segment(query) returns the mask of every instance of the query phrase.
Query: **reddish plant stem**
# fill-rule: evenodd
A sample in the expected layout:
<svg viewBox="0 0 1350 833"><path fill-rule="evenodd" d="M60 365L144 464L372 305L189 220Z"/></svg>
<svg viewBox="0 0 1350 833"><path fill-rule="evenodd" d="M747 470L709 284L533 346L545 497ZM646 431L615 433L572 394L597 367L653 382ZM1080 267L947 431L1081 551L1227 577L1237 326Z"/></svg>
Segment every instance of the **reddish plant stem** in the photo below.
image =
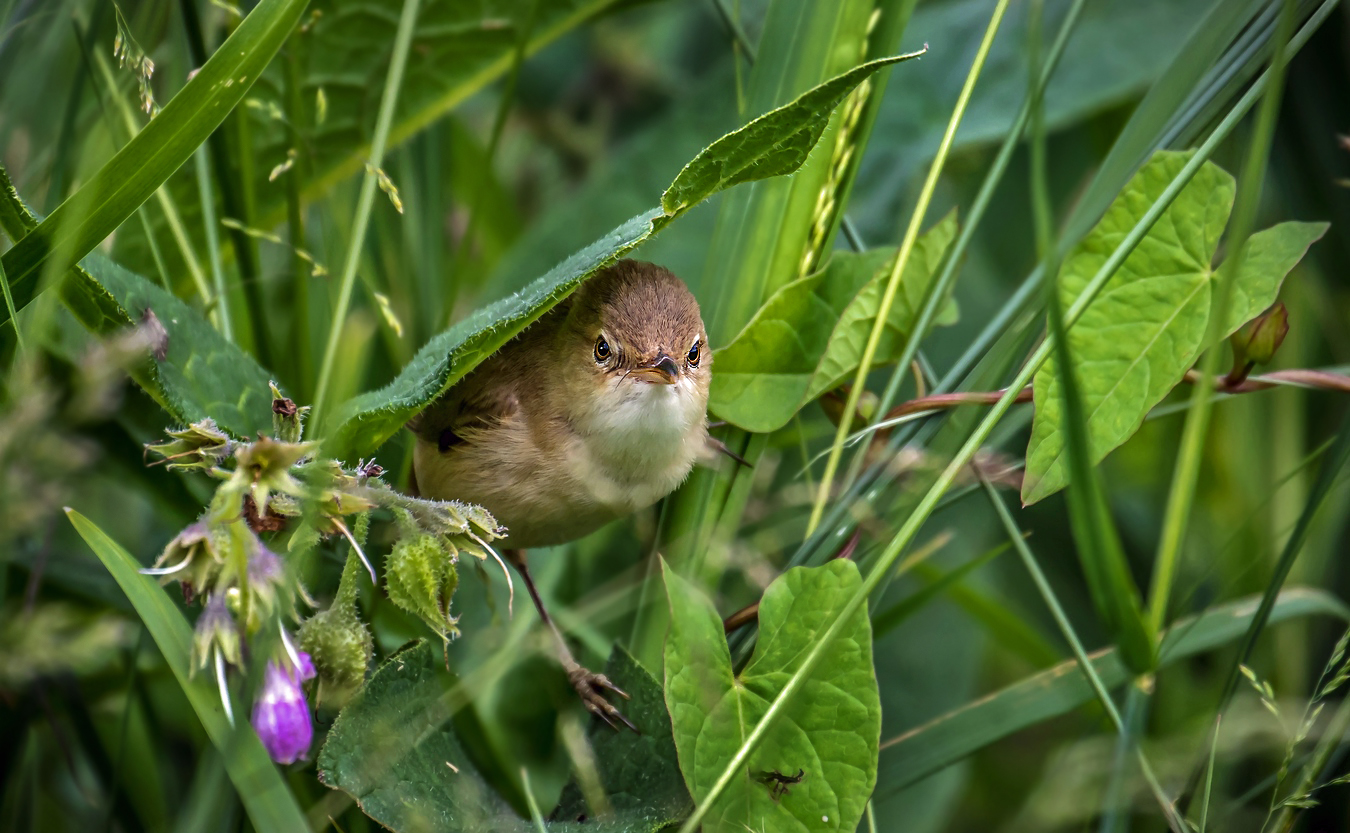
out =
<svg viewBox="0 0 1350 833"><path fill-rule="evenodd" d="M1249 393L1290 384L1304 387L1350 393L1350 376L1312 369L1290 369L1245 378L1233 383L1227 376L1216 377L1215 388L1216 393L1234 394ZM1006 389L987 392L964 392L932 395L910 400L895 407L886 414L885 419L892 419L925 411L947 409L962 405L994 405L1006 394ZM1019 404L1033 401L1033 389L1029 386L1018 392L1014 401ZM1193 384L1199 379L1199 371L1191 370L1185 374L1184 381Z"/></svg>

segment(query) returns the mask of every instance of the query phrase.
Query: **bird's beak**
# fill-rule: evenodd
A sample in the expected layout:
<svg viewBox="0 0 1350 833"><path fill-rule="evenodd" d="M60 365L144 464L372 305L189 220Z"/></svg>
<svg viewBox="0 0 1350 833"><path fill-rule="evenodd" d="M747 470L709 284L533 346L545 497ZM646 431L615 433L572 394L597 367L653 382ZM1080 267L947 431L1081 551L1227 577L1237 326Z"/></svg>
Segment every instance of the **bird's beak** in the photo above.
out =
<svg viewBox="0 0 1350 833"><path fill-rule="evenodd" d="M671 357L661 354L655 361L649 364L645 364L633 370L631 374L646 382L669 385L675 384L679 377L679 367Z"/></svg>

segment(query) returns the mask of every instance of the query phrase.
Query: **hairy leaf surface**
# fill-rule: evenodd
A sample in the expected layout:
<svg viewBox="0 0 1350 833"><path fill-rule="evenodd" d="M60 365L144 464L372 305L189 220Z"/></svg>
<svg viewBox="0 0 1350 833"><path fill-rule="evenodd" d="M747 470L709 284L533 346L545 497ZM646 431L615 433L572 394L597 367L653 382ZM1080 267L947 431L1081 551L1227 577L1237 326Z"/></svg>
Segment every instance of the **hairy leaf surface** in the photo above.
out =
<svg viewBox="0 0 1350 833"><path fill-rule="evenodd" d="M62 299L83 326L96 335L107 336L146 321L150 313L164 330L163 353L131 369L133 377L177 422L188 423L211 417L224 429L239 437L253 436L259 431L269 431L271 423L269 376L251 356L223 337L196 309L147 279L116 264L97 252L92 252L67 271L58 286ZM38 225L38 219L17 195L4 169L0 166L0 231L19 241Z"/></svg>
<svg viewBox="0 0 1350 833"><path fill-rule="evenodd" d="M456 732L459 721L453 700L458 680L445 669L440 645L419 641L392 655L337 718L318 757L319 777L326 785L350 793L366 814L396 833L452 830L467 833L525 833L536 828L510 808L475 768L465 743ZM546 825L550 831L596 831L600 833L647 833L667 827L690 808L675 766L669 719L655 679L618 649L606 669L616 684L635 696L625 704L625 713L642 731L641 735L611 733L608 741L595 737L599 773L616 814L581 824L575 818L586 810L577 791L565 792L559 820Z"/></svg>
<svg viewBox="0 0 1350 833"><path fill-rule="evenodd" d="M339 459L368 454L395 433L405 422L509 340L571 293L589 276L630 251L700 201L732 185L791 172L804 163L830 112L849 91L877 69L905 58L901 56L869 62L810 89L791 102L773 110L711 144L681 171L656 208L637 216L552 269L520 292L484 308L428 342L387 387L355 398L340 408L327 451Z"/></svg>

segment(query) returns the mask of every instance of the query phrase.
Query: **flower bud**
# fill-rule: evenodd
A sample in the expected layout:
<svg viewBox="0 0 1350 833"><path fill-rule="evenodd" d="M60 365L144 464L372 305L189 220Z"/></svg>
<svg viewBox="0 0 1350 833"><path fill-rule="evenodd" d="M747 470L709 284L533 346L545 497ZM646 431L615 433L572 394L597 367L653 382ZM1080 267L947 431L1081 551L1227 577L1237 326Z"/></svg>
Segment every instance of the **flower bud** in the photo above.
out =
<svg viewBox="0 0 1350 833"><path fill-rule="evenodd" d="M306 414L310 410L309 406L298 407L294 401L283 396L275 383L268 383L272 394L273 431L275 438L284 443L299 443L303 434L303 421Z"/></svg>
<svg viewBox="0 0 1350 833"><path fill-rule="evenodd" d="M848 386L844 386L827 392L820 397L819 402L828 419L837 426L843 419L849 392ZM880 400L874 392L864 390L860 396L855 416L846 431L859 430L874 417Z"/></svg>
<svg viewBox="0 0 1350 833"><path fill-rule="evenodd" d="M299 667L293 666L287 658L269 661L265 670L263 687L254 704L251 723L272 759L281 764L289 764L306 757L313 738L313 728L311 714L301 684L314 676L315 670L308 654L298 652Z"/></svg>
<svg viewBox="0 0 1350 833"><path fill-rule="evenodd" d="M146 451L162 457L169 469L201 469L208 470L216 467L233 453L234 443L224 432L219 429L211 418L206 418L178 431L166 431L171 440L159 443L145 444Z"/></svg>
<svg viewBox="0 0 1350 833"><path fill-rule="evenodd" d="M192 667L194 671L207 667L217 650L226 663L237 666L242 665L242 642L239 628L229 610L224 593L212 593L208 597L195 625L192 649Z"/></svg>
<svg viewBox="0 0 1350 833"><path fill-rule="evenodd" d="M1285 339L1289 329L1287 309L1283 303L1278 304L1254 320L1244 328L1243 333L1246 339L1245 352L1247 361L1257 364L1269 363Z"/></svg>
<svg viewBox="0 0 1350 833"><path fill-rule="evenodd" d="M260 437L257 441L242 445L234 453L238 465L231 482L236 489L247 488L255 502L259 516L266 516L269 496L273 491L290 497L303 495L303 488L293 475L292 466L311 453L316 445L309 443L279 442L266 437Z"/></svg>
<svg viewBox="0 0 1350 833"><path fill-rule="evenodd" d="M223 566L223 559L217 545L217 541L206 521L198 520L183 529L167 546L151 568L142 569L141 573L158 577L162 586L174 581L181 582L186 598L191 599L196 591L207 592Z"/></svg>
<svg viewBox="0 0 1350 833"><path fill-rule="evenodd" d="M385 584L390 600L405 610L419 617L445 641L458 635L457 618L449 615L450 603L458 582L455 560L438 538L428 535L416 535L399 540L386 560Z"/></svg>
<svg viewBox="0 0 1350 833"><path fill-rule="evenodd" d="M362 684L373 650L372 635L359 617L357 606L357 581L363 570L354 550L348 557L335 598L329 608L304 621L300 626L299 637L301 648L312 657L325 697L330 689L341 699Z"/></svg>

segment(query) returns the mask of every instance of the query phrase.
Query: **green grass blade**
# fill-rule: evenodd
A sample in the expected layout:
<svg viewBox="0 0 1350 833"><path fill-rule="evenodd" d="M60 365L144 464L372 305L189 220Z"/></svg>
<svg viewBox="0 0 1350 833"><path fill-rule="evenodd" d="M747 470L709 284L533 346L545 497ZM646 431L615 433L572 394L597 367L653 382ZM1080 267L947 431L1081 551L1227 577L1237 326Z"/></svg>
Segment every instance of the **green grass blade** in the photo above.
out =
<svg viewBox="0 0 1350 833"><path fill-rule="evenodd" d="M16 311L10 286L2 261L0 261L0 290L3 290L5 305L9 315L9 322L14 330L19 352L25 352L23 338L16 315Z"/></svg>
<svg viewBox="0 0 1350 833"><path fill-rule="evenodd" d="M1199 383L1194 385L1167 502L1149 599L1149 622L1156 631L1165 619L1172 586L1196 491L1213 402L1211 395L1220 358L1226 351L1220 348L1247 242L1252 233L1281 99L1287 58L1286 49L1294 26L1297 3L1293 0L1285 0L1276 39L1276 49L1268 75L1271 79L1263 98L1239 182L1228 248L1232 253L1221 266L1200 369Z"/></svg>
<svg viewBox="0 0 1350 833"><path fill-rule="evenodd" d="M1093 700L1096 695L1079 669L1075 659L1027 678L884 742L881 780L888 790L897 790L914 783L1014 733L1066 713ZM1208 652L1238 638L1253 619L1253 596L1216 607L1195 617L1178 620L1165 635L1160 653L1160 668L1187 658ZM1294 589L1281 593L1272 610L1271 621L1285 621L1305 616L1326 615L1350 622L1350 608L1329 593L1307 589ZM1114 647L1088 654L1099 679L1108 690L1127 683L1133 676Z"/></svg>
<svg viewBox="0 0 1350 833"><path fill-rule="evenodd" d="M994 10L955 106L892 266L877 313L876 322L867 340L843 413L855 414L863 391L900 284L900 280L915 244L956 134L995 37L999 30L1008 6L1008 0L1000 0ZM841 420L825 466L807 525L807 536L813 532L821 521L848 434L851 420ZM911 333L910 342L917 342L921 335L917 330Z"/></svg>
<svg viewBox="0 0 1350 833"><path fill-rule="evenodd" d="M215 688L205 677L193 678L190 668L192 629L156 581L137 572L143 565L84 516L72 509L65 511L75 528L124 591L152 637L210 739L224 760L226 770L258 833L294 833L308 829L306 817L248 722L240 719L232 729L228 723Z"/></svg>
<svg viewBox="0 0 1350 833"><path fill-rule="evenodd" d="M1153 661L1154 634L1145 625L1139 591L1132 578L1104 489L1093 463L1088 438L1087 419L1078 380L1078 372L1072 360L1057 279L1044 282L1049 336L1054 347L1063 409L1061 425L1065 434L1068 462L1072 475L1068 502L1074 541L1097 610L1130 666L1138 673L1148 671ZM1038 250L1046 275L1058 276L1060 265L1049 198L1042 99L1032 93L1031 203ZM1039 3L1033 16L1033 67L1038 61ZM1116 714L1117 729L1124 728Z"/></svg>
<svg viewBox="0 0 1350 833"><path fill-rule="evenodd" d="M966 577L1009 549L1010 545L1005 541L956 568L932 576L926 586L889 607L874 614L872 620L874 640L879 639L929 604L946 591L963 581Z"/></svg>
<svg viewBox="0 0 1350 833"><path fill-rule="evenodd" d="M326 347L322 358L314 397L311 424L321 432L327 404L328 391L345 323L372 208L378 179L377 172L383 163L385 149L408 57L420 0L404 0L394 47L371 148L358 199L356 216L349 234L347 254L340 280L338 297L334 310Z"/></svg>
<svg viewBox="0 0 1350 833"><path fill-rule="evenodd" d="M60 275L109 235L174 173L244 97L298 20L308 0L262 0L213 56L147 126L25 238L4 255L4 265L12 283L17 308L22 309L32 298L39 274L47 268Z"/></svg>
<svg viewBox="0 0 1350 833"><path fill-rule="evenodd" d="M198 149L194 156L196 172L201 199L202 215L213 282L214 300L213 312L221 333L227 341L234 341L229 299L226 287L215 214L214 197L205 147Z"/></svg>
<svg viewBox="0 0 1350 833"><path fill-rule="evenodd" d="M1256 641L1271 615L1276 603L1277 596L1308 537L1313 519L1335 484L1340 472L1350 458L1350 413L1348 413L1340 428L1335 444L1329 452L1308 495L1294 528L1286 542L1255 616L1251 620L1231 669L1219 703L1218 713L1223 713L1236 690L1241 677L1240 666L1248 661Z"/></svg>

